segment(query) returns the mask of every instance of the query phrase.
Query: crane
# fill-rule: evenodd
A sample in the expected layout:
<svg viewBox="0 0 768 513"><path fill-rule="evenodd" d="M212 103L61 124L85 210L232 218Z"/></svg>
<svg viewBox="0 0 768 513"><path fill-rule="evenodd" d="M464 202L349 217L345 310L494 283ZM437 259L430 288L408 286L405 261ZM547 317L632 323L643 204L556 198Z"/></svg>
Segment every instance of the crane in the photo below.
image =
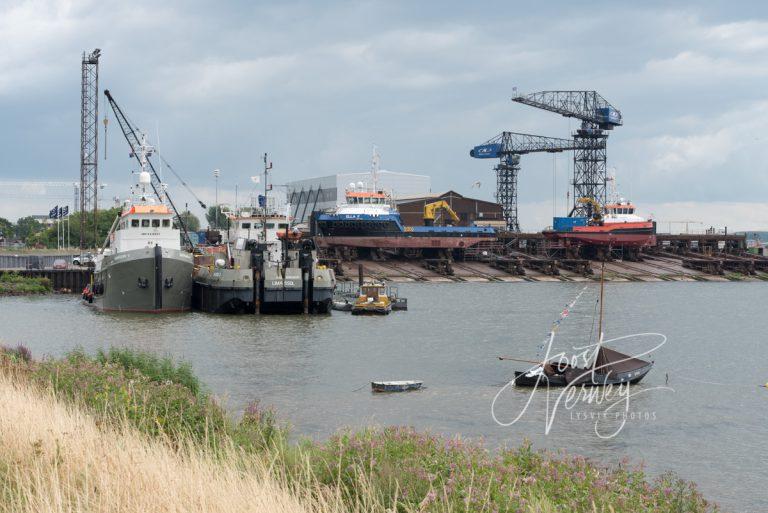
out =
<svg viewBox="0 0 768 513"><path fill-rule="evenodd" d="M520 232L517 202L517 179L520 168L520 155L539 152L558 153L556 152L583 150L586 144L581 140L556 138L513 132L504 132L474 148L470 152L470 156L481 159L498 158L500 163L494 168L497 176L497 189L496 193L497 201L501 204L503 215L509 231Z"/></svg>
<svg viewBox="0 0 768 513"><path fill-rule="evenodd" d="M457 223L461 220L459 217L446 200L439 200L437 201L425 204L423 217L425 226L433 226L435 222L437 212L443 209L453 221Z"/></svg>
<svg viewBox="0 0 768 513"><path fill-rule="evenodd" d="M125 138L131 149L130 156L135 157L141 165L140 149L143 144L139 137L140 132L138 128L133 126L129 121L108 90L105 90L104 93L113 111ZM151 172L151 186L155 194L159 198L165 198L173 211L181 229L186 243L193 247L195 247L191 240L185 223L183 218L170 197L164 189L164 185L161 180L151 161L148 161Z"/></svg>
<svg viewBox="0 0 768 513"><path fill-rule="evenodd" d="M589 204L577 202L579 198L591 198L601 204L605 204L607 199L606 141L609 131L623 124L621 112L595 91L575 90L558 90L537 92L513 97L512 101L555 113L567 117L581 120L581 127L573 133L574 142L579 142L579 147L574 149L573 206L569 216L588 216Z"/></svg>

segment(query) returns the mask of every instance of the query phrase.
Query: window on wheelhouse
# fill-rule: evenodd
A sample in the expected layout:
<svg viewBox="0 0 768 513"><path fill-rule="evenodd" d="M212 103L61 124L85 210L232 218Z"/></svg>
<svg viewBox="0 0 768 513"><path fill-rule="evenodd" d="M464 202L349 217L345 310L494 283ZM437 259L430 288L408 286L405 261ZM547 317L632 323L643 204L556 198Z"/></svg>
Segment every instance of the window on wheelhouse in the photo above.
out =
<svg viewBox="0 0 768 513"><path fill-rule="evenodd" d="M133 228L135 228L139 227L139 221L138 219L135 219L131 220L131 227Z"/></svg>
<svg viewBox="0 0 768 513"><path fill-rule="evenodd" d="M148 219L142 219L141 222L141 226L144 227L149 227L150 225L150 220Z"/></svg>
<svg viewBox="0 0 768 513"><path fill-rule="evenodd" d="M162 225L165 229L166 228L170 227L170 221L169 219L166 219L162 220Z"/></svg>
<svg viewBox="0 0 768 513"><path fill-rule="evenodd" d="M243 222L241 225L242 228L245 229L250 229L251 227L251 223L249 222Z"/></svg>
<svg viewBox="0 0 768 513"><path fill-rule="evenodd" d="M151 222L152 227L160 228L160 220L158 219L152 219Z"/></svg>

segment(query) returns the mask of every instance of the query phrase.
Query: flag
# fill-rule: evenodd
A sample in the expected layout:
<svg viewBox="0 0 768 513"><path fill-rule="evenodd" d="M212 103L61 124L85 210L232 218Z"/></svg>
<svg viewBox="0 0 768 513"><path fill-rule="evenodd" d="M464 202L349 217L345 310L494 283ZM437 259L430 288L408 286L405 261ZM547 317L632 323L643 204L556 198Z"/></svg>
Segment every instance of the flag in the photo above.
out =
<svg viewBox="0 0 768 513"><path fill-rule="evenodd" d="M260 176L256 175L258 176L251 176L251 181L255 184L261 183L260 182Z"/></svg>
<svg viewBox="0 0 768 513"><path fill-rule="evenodd" d="M261 195L258 195L258 203L259 207L265 207L266 205L266 200L265 196Z"/></svg>
<svg viewBox="0 0 768 513"><path fill-rule="evenodd" d="M58 205L49 211L49 218L52 219L56 218L58 213Z"/></svg>
<svg viewBox="0 0 768 513"><path fill-rule="evenodd" d="M65 217L67 216L69 212L69 207L67 206L65 206L60 209L60 217Z"/></svg>

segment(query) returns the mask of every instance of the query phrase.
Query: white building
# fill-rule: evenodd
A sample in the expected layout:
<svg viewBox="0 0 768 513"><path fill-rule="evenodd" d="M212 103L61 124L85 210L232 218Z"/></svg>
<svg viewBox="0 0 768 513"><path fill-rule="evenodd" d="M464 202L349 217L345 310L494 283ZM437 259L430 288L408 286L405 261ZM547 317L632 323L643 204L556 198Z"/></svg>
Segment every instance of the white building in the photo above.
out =
<svg viewBox="0 0 768 513"><path fill-rule="evenodd" d="M371 172L342 173L294 181L287 184L287 197L295 223L301 223L308 222L312 212L330 209L344 202L346 189L352 184L361 182L368 187L372 187L371 179ZM379 170L378 175L378 186L392 195L395 200L400 197L421 196L431 193L431 177L424 175Z"/></svg>

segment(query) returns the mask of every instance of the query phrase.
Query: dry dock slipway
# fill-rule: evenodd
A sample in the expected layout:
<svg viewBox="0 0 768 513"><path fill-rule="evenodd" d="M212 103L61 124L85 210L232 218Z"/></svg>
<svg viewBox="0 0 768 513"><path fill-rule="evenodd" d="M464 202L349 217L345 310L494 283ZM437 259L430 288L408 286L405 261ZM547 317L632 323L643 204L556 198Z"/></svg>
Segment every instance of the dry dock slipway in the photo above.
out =
<svg viewBox="0 0 768 513"><path fill-rule="evenodd" d="M399 282L522 282L586 281L596 279L593 271L597 258L583 258L576 248L546 239L542 233L519 233L501 232L497 241L487 241L452 255L443 254L442 258L426 258L410 259L392 256L382 251L363 251L359 248L339 248L321 253L322 262L334 268L339 279L356 279L357 265L363 263L367 276ZM768 257L747 252L745 234L656 234L656 245L643 248L641 251L624 254L619 250L613 250L607 255L606 280L630 282L683 281L751 281L768 280Z"/></svg>

